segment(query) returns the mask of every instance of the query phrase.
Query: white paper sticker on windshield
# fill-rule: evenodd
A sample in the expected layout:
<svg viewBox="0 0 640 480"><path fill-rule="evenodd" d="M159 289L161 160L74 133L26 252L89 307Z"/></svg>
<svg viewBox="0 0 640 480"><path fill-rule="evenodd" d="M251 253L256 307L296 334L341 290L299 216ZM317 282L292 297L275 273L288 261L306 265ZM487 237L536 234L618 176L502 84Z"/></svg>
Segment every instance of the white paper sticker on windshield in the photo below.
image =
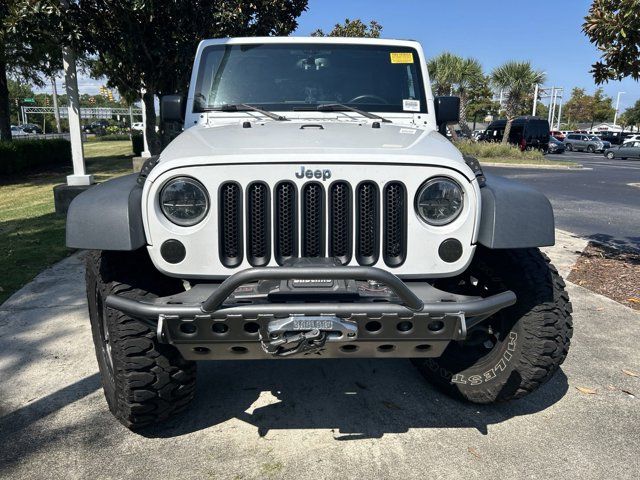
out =
<svg viewBox="0 0 640 480"><path fill-rule="evenodd" d="M418 100L408 99L404 99L403 102L403 110L406 111L410 111L419 112L420 110L420 101Z"/></svg>

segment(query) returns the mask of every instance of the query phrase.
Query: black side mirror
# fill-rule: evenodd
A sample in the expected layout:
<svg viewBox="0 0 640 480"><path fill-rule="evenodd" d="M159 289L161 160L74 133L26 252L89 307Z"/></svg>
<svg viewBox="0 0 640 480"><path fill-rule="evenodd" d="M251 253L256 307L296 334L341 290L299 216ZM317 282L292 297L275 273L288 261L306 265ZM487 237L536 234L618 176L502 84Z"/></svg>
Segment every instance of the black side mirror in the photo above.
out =
<svg viewBox="0 0 640 480"><path fill-rule="evenodd" d="M186 103L184 96L180 95L166 95L161 97L160 106L161 123L166 123L177 122L182 123L185 117Z"/></svg>
<svg viewBox="0 0 640 480"><path fill-rule="evenodd" d="M447 124L452 123L456 123L459 121L460 103L460 98L455 96L439 96L434 99L436 121L441 134L445 134Z"/></svg>

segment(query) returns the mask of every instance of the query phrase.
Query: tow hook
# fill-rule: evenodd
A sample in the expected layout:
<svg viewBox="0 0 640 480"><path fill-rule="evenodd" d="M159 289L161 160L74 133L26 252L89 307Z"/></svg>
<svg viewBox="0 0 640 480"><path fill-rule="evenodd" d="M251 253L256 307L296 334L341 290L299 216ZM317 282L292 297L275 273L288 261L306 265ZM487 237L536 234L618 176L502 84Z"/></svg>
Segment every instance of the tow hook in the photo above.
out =
<svg viewBox="0 0 640 480"><path fill-rule="evenodd" d="M293 315L288 318L270 321L267 327L266 335L260 334L261 345L264 351L275 356L284 357L296 354L307 354L320 353L323 349L326 342L343 341L352 341L357 339L357 326L354 322L343 320L334 316L320 316L314 317Z"/></svg>

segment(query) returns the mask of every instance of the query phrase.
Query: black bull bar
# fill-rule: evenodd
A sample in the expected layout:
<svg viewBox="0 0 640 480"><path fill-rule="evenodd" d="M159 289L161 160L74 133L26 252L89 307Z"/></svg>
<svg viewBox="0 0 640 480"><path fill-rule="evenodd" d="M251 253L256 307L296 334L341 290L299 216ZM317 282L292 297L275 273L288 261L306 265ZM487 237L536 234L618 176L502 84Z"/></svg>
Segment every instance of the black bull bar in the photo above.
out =
<svg viewBox="0 0 640 480"><path fill-rule="evenodd" d="M343 339L359 343L378 341L377 347L364 345L356 356L380 356L374 353L390 346L379 342L395 341L392 345L406 341L419 350L421 340L445 342L437 349L429 348L431 357L441 352L449 341L465 339L468 330L500 310L516 303L516 295L510 290L487 297L464 296L442 291L425 282L405 282L390 272L374 267L350 266L297 266L251 268L235 273L219 284L199 284L186 292L145 302L119 295L109 295L106 300L106 306L146 322L157 329L159 341L175 344L186 358L237 358L238 353L246 353L245 358L265 358L264 352L271 353L265 342L269 341L269 325L281 318L326 319L354 324L357 329L357 338ZM268 281L315 280L369 281L389 288L391 295L389 300L312 301L271 302L263 297L255 302L238 302L233 300L234 294L239 288L252 283ZM395 331L386 336L368 330L368 323L373 321L383 325L395 320L407 322L413 327L406 331ZM209 345L221 342L229 346L224 355L213 355ZM353 352L355 350L333 346L335 351ZM255 330L246 329L248 322L254 324ZM441 328L431 328L435 320ZM412 356L408 351L398 356ZM262 342L262 349L255 347ZM318 344L327 342L326 338Z"/></svg>

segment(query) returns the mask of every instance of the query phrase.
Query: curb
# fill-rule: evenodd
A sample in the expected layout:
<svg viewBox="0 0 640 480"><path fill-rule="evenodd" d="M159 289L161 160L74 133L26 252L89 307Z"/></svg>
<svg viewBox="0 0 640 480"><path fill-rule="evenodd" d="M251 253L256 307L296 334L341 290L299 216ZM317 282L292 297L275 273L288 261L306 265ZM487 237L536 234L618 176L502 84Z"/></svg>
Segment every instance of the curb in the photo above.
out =
<svg viewBox="0 0 640 480"><path fill-rule="evenodd" d="M480 161L481 166L493 167L514 168L524 168L541 169L564 170L592 170L592 168L584 167L580 163L574 166L564 165L551 165L529 164L513 164L494 162L484 162Z"/></svg>

